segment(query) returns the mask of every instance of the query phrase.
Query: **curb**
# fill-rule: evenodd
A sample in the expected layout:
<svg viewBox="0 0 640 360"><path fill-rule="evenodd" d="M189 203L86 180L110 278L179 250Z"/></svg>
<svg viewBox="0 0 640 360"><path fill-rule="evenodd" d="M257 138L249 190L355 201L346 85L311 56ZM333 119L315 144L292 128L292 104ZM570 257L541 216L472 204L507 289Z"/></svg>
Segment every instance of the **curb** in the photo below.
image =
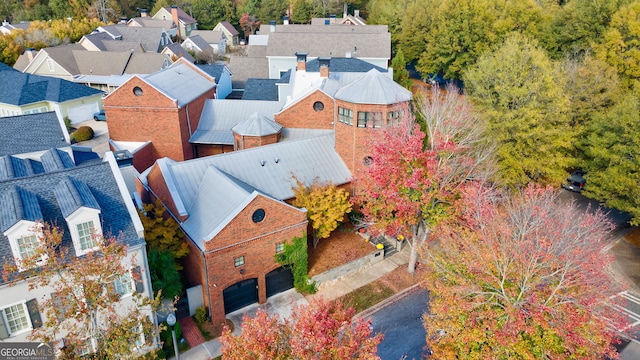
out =
<svg viewBox="0 0 640 360"><path fill-rule="evenodd" d="M418 283L397 293L392 296L369 308L355 315L352 319L360 319L368 317L372 314L387 306L394 302L407 296L416 289L421 286L422 283Z"/></svg>

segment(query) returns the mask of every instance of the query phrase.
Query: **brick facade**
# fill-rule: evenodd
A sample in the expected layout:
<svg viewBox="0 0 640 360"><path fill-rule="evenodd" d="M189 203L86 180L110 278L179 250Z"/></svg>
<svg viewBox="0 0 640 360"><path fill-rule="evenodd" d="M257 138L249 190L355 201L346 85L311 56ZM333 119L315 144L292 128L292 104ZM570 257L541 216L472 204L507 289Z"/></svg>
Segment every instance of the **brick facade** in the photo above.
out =
<svg viewBox="0 0 640 360"><path fill-rule="evenodd" d="M334 102L332 98L320 90L316 90L304 98L279 113L274 115L274 121L286 128L326 129L334 129ZM320 111L313 107L316 102L322 103L323 109Z"/></svg>
<svg viewBox="0 0 640 360"><path fill-rule="evenodd" d="M230 152L234 151L233 145L213 145L197 144L194 145L195 151L195 157L200 158L198 157L203 157L221 154Z"/></svg>
<svg viewBox="0 0 640 360"><path fill-rule="evenodd" d="M234 141L236 150L248 149L261 146L277 143L279 140L281 135L280 133L263 136L254 136L240 135L234 132Z"/></svg>
<svg viewBox="0 0 640 360"><path fill-rule="evenodd" d="M154 160L163 157L168 157L177 161L181 161L194 158L194 150L188 139L197 128L205 101L215 97L215 86L188 104L179 108L177 102L154 88L138 77L133 77L110 95L104 101L104 108L109 120L108 125L110 138L115 141L152 142Z"/></svg>

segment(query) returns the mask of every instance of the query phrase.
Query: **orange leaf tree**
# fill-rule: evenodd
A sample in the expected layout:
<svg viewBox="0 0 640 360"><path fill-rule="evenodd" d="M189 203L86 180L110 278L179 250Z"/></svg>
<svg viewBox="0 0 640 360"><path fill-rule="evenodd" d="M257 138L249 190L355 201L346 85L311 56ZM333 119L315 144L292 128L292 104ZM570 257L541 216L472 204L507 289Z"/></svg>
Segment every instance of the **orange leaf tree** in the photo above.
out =
<svg viewBox="0 0 640 360"><path fill-rule="evenodd" d="M264 310L259 309L256 316L252 318L245 315L242 325L242 335L232 336L227 327L220 339L223 345L222 352L224 358L234 360L254 359L275 360L283 359L330 360L355 359L368 360L380 359L377 355L377 347L384 335L380 334L372 336L370 321L362 319L353 320L355 311L350 308L346 310L339 301L330 302L318 299L305 306L295 306L291 319L280 320L277 315L271 316Z"/></svg>
<svg viewBox="0 0 640 360"><path fill-rule="evenodd" d="M307 209L307 216L314 230L313 235L313 244L316 248L319 239L328 238L332 231L336 229L347 213L351 212L352 206L349 201L347 191L330 183L326 184L322 184L316 178L311 185L307 186L295 177L296 185L293 189L295 198L293 205L299 207L303 207Z"/></svg>
<svg viewBox="0 0 640 360"><path fill-rule="evenodd" d="M151 344L157 336L158 328L150 317L159 304L159 298L150 299L133 288L134 282L141 282L141 272L135 270L135 259L129 257L126 245L120 243L114 238L106 239L99 235L93 235L97 249L79 257L75 257L75 250L62 242L63 234L58 228L44 224L38 224L38 246L21 260L4 261L3 278L12 286L25 280L30 290L45 290L51 292L51 296L45 296L38 301L39 308L46 314L42 326L34 328L30 339L46 342L64 338L64 356L73 357L85 352L92 353L99 358L135 358L152 349ZM116 280L121 285L130 287L132 292L125 303L122 299L115 287Z"/></svg>
<svg viewBox="0 0 640 360"><path fill-rule="evenodd" d="M618 284L610 276L607 270L613 256L606 251L611 225L602 213L578 210L574 203L559 204L554 190L531 186L522 193L510 198L485 189L467 189L464 195L465 202L460 211L463 216L454 224L443 225L437 243L429 246L426 279L430 294L430 315L425 317L424 324L427 331L427 342L435 357L443 359L475 358L482 359L557 359L561 358L593 359L616 355L612 342L620 320L612 308L609 298L619 290Z"/></svg>

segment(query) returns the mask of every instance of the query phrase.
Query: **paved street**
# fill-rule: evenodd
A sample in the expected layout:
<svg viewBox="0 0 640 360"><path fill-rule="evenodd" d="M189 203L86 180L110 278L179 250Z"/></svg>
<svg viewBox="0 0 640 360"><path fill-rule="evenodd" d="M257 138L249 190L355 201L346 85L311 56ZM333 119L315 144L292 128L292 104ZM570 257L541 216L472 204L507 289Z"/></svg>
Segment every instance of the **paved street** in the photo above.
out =
<svg viewBox="0 0 640 360"><path fill-rule="evenodd" d="M375 333L383 333L385 337L383 341L378 347L378 354L382 360L419 359L425 358L428 352L425 348L425 331L422 324L422 314L427 310L428 295L427 291L421 287L417 287L405 296L395 301L389 303L385 306L371 314L372 324Z"/></svg>

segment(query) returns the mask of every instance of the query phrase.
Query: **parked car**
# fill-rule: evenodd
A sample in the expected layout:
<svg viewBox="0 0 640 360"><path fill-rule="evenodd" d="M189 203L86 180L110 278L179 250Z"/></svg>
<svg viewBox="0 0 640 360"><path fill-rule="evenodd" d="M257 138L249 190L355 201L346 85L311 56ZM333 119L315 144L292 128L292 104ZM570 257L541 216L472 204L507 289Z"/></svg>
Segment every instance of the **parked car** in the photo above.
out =
<svg viewBox="0 0 640 360"><path fill-rule="evenodd" d="M581 192L585 186L586 182L585 177L584 179L585 172L581 170L577 170L571 173L571 174L565 181L562 185L564 189L575 192Z"/></svg>
<svg viewBox="0 0 640 360"><path fill-rule="evenodd" d="M106 117L105 112L104 110L100 110L100 111L93 114L93 119L97 121L106 121Z"/></svg>

